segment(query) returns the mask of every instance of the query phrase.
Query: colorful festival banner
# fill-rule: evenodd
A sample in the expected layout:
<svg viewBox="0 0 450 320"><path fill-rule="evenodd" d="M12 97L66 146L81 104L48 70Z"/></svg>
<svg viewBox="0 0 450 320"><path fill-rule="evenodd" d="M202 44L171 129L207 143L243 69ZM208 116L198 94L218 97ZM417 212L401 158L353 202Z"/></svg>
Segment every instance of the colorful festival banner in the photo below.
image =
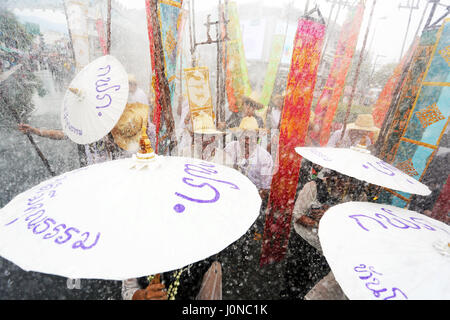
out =
<svg viewBox="0 0 450 320"><path fill-rule="evenodd" d="M100 16L96 21L96 28L99 39L100 45L101 46L103 55L107 55L107 47L105 37L103 20Z"/></svg>
<svg viewBox="0 0 450 320"><path fill-rule="evenodd" d="M436 40L436 30L428 30L423 33L421 37L417 48L414 53L409 69L402 85L398 98L392 102L390 107L395 109L392 119L384 124L388 129L384 143L379 153L379 157L390 163L392 163L398 148L401 137L406 127L408 118L417 95L421 83L424 77L426 68L430 60Z"/></svg>
<svg viewBox="0 0 450 320"><path fill-rule="evenodd" d="M175 90L175 83L177 62L178 44L180 40L184 17L181 10L182 4L182 0L159 0L158 13L160 24L161 36L164 54L164 67L167 80L168 78L172 106L173 104L173 98Z"/></svg>
<svg viewBox="0 0 450 320"><path fill-rule="evenodd" d="M385 117L393 98L394 91L397 87L401 79L401 75L405 72L405 67L410 60L418 45L419 39L416 39L411 46L408 51L396 67L391 77L389 78L379 96L374 106L372 114L374 121L375 127L381 128Z"/></svg>
<svg viewBox="0 0 450 320"><path fill-rule="evenodd" d="M264 81L264 83L259 102L266 106L269 104L276 78L277 73L283 50L284 43L284 39L285 39L284 35L274 35L268 64Z"/></svg>
<svg viewBox="0 0 450 320"><path fill-rule="evenodd" d="M89 48L88 29L88 8L86 3L81 1L70 0L66 2L68 24L68 28L70 29L72 45L74 50L75 58L74 56L76 67L76 72L79 72L85 66L90 62Z"/></svg>
<svg viewBox="0 0 450 320"><path fill-rule="evenodd" d="M278 154L279 160L279 167L272 179L271 187L266 216L264 235L260 263L262 265L282 260L285 254L291 228L291 218L295 200L296 191L301 163L301 158L295 151L295 147L304 145L307 132L311 106L325 30L325 25L306 18L301 18L298 22L298 26L295 39L291 65L286 88L287 94L285 98L280 127L279 150Z"/></svg>
<svg viewBox="0 0 450 320"><path fill-rule="evenodd" d="M242 37L236 3L231 1L228 5L228 15L229 21L227 30L229 39L226 44L226 57L225 61L226 65L226 86L229 108L232 112L238 112L238 100L243 95L251 95L251 89L248 77L247 65L243 46Z"/></svg>
<svg viewBox="0 0 450 320"><path fill-rule="evenodd" d="M202 111L209 115L210 117L214 119L214 115L213 108L211 91L209 81L209 72L208 67L196 67L192 68L184 69L185 73L186 83L188 95L189 106L191 114L191 124L197 115Z"/></svg>
<svg viewBox="0 0 450 320"><path fill-rule="evenodd" d="M446 19L436 35L436 41L433 47L431 57L425 70L423 80L418 89L418 93L411 110L408 115L406 128L401 136L392 164L417 180L421 181L437 151L441 139L447 127L450 113L450 25L450 19ZM399 193L389 190L394 196L391 204L401 207L406 207L411 200L412 196L406 193Z"/></svg>
<svg viewBox="0 0 450 320"><path fill-rule="evenodd" d="M346 77L351 65L352 59L356 46L364 13L364 4L361 2L354 10L349 12L349 16L342 28L333 62L328 79L318 100L315 110L314 122L320 129L317 133L311 132L310 135L312 139L318 142L323 146L327 144L330 134L332 122L344 89Z"/></svg>
<svg viewBox="0 0 450 320"><path fill-rule="evenodd" d="M156 127L156 136L157 140L155 150L161 154L169 154L171 149L176 143L174 122L171 105L171 101L174 91L176 73L177 47L178 34L180 23L182 0L146 0L146 10L152 69L152 85L155 92L155 104L154 117L153 121ZM164 74L160 71L164 69ZM156 11L157 17L154 16Z"/></svg>

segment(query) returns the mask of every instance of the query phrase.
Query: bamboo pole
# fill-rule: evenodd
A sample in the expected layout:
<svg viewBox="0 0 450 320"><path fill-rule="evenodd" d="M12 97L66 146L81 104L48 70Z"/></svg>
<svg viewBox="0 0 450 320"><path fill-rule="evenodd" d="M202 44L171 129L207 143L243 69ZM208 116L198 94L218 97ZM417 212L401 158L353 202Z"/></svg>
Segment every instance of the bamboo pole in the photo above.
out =
<svg viewBox="0 0 450 320"><path fill-rule="evenodd" d="M110 54L111 44L111 0L108 0L107 5L107 52L108 56Z"/></svg>
<svg viewBox="0 0 450 320"><path fill-rule="evenodd" d="M48 161L45 157L44 155L37 145L32 136L30 133L26 132L25 134L35 150L38 155L44 164L44 165L51 176L55 176L56 175L54 171L51 168ZM1 98L5 104L5 105L13 116L17 123L20 124L21 120L19 116L16 111L12 108L10 106L4 97L2 92Z"/></svg>

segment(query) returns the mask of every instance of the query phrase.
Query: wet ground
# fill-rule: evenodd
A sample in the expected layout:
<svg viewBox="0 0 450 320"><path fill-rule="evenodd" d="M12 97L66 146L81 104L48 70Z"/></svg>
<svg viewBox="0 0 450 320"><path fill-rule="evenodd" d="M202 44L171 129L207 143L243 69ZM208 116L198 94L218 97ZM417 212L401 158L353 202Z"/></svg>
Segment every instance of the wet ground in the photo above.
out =
<svg viewBox="0 0 450 320"><path fill-rule="evenodd" d="M262 241L255 239L255 232L263 235L264 219L264 211L244 236L218 255L222 263L223 277L223 299L273 300L284 299L301 299L313 285L329 272L325 260L314 249L302 240L294 239L286 258L282 262L260 267L259 262ZM74 299L79 300L106 299L121 300L121 281L90 280L82 279L76 281L62 277L33 272L26 272L10 262L0 257L0 300L19 299ZM0 180L0 207L4 206L16 195L51 177L26 136L15 128L0 125L0 170L2 176ZM34 96L36 107L28 123L35 127L44 127L50 129L60 129L60 106L64 92L55 87L49 71L44 70L36 72L44 82L48 94L42 97ZM34 136L35 141L48 160L51 167L57 175L80 167L76 144L68 140L52 140Z"/></svg>

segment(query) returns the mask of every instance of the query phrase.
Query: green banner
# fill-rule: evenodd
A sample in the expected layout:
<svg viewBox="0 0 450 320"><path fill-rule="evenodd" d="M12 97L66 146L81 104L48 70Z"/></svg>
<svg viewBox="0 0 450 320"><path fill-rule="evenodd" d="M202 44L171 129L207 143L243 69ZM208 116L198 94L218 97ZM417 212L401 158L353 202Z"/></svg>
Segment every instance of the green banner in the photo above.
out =
<svg viewBox="0 0 450 320"><path fill-rule="evenodd" d="M260 98L260 102L265 106L267 106L270 100L274 86L278 69L282 54L284 43L284 35L274 35L272 44L271 53L269 58L269 62L267 68L263 87Z"/></svg>
<svg viewBox="0 0 450 320"><path fill-rule="evenodd" d="M228 16L229 20L228 29L228 35L230 39L227 43L226 60L226 88L228 99L229 109L234 112L238 112L237 100L243 95L251 95L251 89L248 77L248 73L240 26L236 3L231 1L228 5Z"/></svg>

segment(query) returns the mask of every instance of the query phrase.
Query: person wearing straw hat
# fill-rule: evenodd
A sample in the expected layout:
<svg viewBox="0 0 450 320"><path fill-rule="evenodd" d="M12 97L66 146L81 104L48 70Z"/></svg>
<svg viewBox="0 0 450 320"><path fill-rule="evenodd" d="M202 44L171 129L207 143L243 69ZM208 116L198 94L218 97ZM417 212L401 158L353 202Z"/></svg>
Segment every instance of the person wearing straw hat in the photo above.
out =
<svg viewBox="0 0 450 320"><path fill-rule="evenodd" d="M139 147L139 142L143 126L146 126L148 136L153 147L156 142L156 136L154 130L154 126L149 119L149 106L138 102L128 103L125 108L115 127L110 131L115 143L121 148L120 154L123 156L130 156L138 151Z"/></svg>
<svg viewBox="0 0 450 320"><path fill-rule="evenodd" d="M264 109L264 104L259 103L255 92L250 96L242 96L240 100L241 107L239 112L233 112L229 118L224 122L218 122L218 128L222 130L226 128L234 128L239 127L243 119L249 117L253 117L256 121L259 128L264 128L264 122L262 118L256 114L256 111Z"/></svg>
<svg viewBox="0 0 450 320"><path fill-rule="evenodd" d="M140 132L142 125L146 125L147 133L153 145L156 143L156 128L152 122L152 106L147 96L137 85L136 77L132 74L128 74L129 90L129 94L126 106L121 117L116 125L107 136L96 142L96 150L92 150L91 145L85 145L85 149L87 156L87 160L88 164L97 163L113 159L128 157L134 153L140 138ZM18 126L19 131L26 133L30 133L55 140L62 140L68 138L62 130L52 129L35 128L28 124L20 123Z"/></svg>
<svg viewBox="0 0 450 320"><path fill-rule="evenodd" d="M218 130L215 127L213 119L209 115L202 111L193 119L193 132L194 140L193 151L191 148L191 144L185 144L181 151L180 155L190 157L201 159L223 165L230 165L231 161L228 155L224 151L223 149L218 147L219 137L225 133Z"/></svg>
<svg viewBox="0 0 450 320"><path fill-rule="evenodd" d="M262 198L265 199L267 196L271 186L272 174L274 163L271 155L262 147L257 143L258 131L258 127L256 123L252 121L245 121L245 117L238 129L233 132L237 137L238 139L227 144L224 150L227 153L231 160L231 165L236 169L240 171L250 179L255 184L259 191Z"/></svg>
<svg viewBox="0 0 450 320"><path fill-rule="evenodd" d="M373 118L371 114L359 114L354 122L347 125L346 131L341 142L340 139L343 128L334 132L327 143L327 147L338 147L349 148L358 145L362 141L367 148L372 144L372 142L369 136L372 132L375 136L379 133L380 129L374 125Z"/></svg>

